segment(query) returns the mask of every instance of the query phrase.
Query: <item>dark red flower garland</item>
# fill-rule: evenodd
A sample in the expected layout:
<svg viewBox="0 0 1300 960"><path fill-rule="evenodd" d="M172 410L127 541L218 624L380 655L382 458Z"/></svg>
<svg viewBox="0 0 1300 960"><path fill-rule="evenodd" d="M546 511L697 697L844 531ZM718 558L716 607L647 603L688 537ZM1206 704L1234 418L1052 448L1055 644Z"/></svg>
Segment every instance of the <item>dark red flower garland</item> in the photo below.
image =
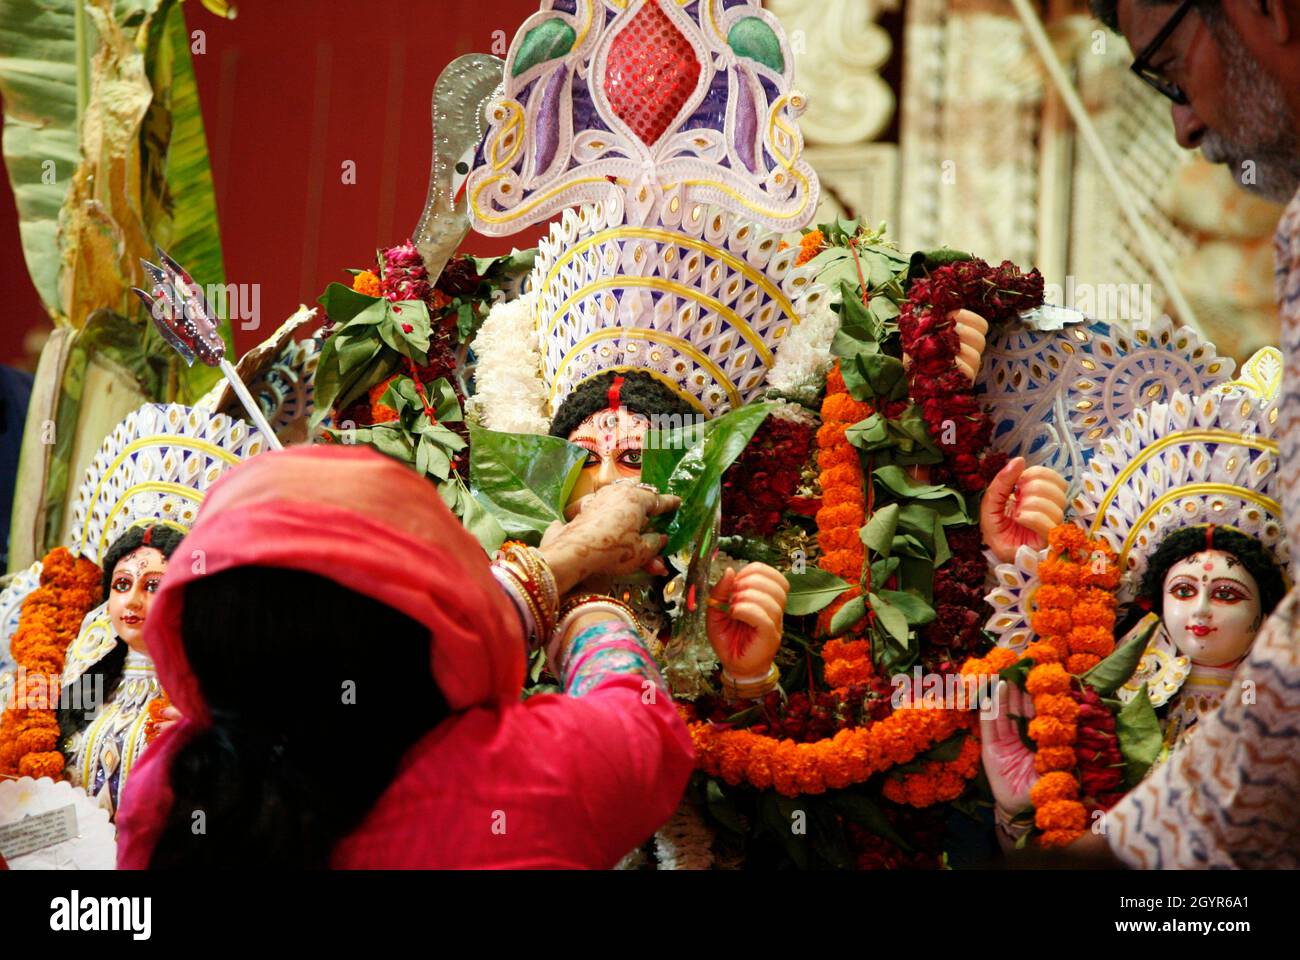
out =
<svg viewBox="0 0 1300 960"><path fill-rule="evenodd" d="M748 445L724 476L722 486L722 534L729 536L769 537L776 533L800 483L802 470L810 455L813 431L810 425L770 415L760 426Z"/></svg>
<svg viewBox="0 0 1300 960"><path fill-rule="evenodd" d="M1077 737L1074 745L1081 798L1090 816L1094 810L1110 810L1126 793L1123 774L1124 763L1118 740L1115 717L1102 701L1096 691L1086 684L1075 684L1070 691L1072 697L1079 705L1077 720Z"/></svg>
<svg viewBox="0 0 1300 960"><path fill-rule="evenodd" d="M994 424L980 406L973 387L955 364L961 345L950 314L961 309L969 309L987 320L991 328L1043 303L1044 282L1038 270L1026 274L1008 260L995 269L980 259L951 263L913 281L901 309L899 328L903 350L910 359L908 372L911 399L919 406L931 436L945 454L945 461L933 469L933 479L969 492L983 489L1006 462L1005 455L989 450Z"/></svg>

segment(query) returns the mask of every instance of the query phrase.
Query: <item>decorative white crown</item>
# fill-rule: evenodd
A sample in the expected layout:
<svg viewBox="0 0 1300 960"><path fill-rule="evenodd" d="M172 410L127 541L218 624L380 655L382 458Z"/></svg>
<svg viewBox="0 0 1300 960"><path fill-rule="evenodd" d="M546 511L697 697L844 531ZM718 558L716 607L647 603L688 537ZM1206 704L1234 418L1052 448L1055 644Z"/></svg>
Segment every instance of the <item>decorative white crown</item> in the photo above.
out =
<svg viewBox="0 0 1300 960"><path fill-rule="evenodd" d="M503 91L488 107L490 128L465 187L474 228L489 235L509 234L562 213L541 245L530 283L549 414L580 383L607 370L648 370L710 417L742 404L759 392L779 342L825 296L777 235L810 223L820 193L816 175L803 158L797 119L806 104L792 87L792 55L778 20L752 0L550 0L522 25L507 56Z"/></svg>
<svg viewBox="0 0 1300 960"><path fill-rule="evenodd" d="M1115 434L1120 422L1136 410L1180 393L1190 396L1204 395L1231 378L1236 361L1218 356L1213 344L1203 342L1191 328L1177 327L1166 317L1127 333L1104 322L1074 323L1055 330L1038 330L1011 323L989 340L978 380L983 402L995 422L993 446L1012 457L1024 456L1030 464L1042 464L1056 470L1074 485L1102 440Z"/></svg>
<svg viewBox="0 0 1300 960"><path fill-rule="evenodd" d="M75 553L102 565L103 555L116 539L132 527L158 521L183 533L188 532L208 489L228 469L268 447L261 432L239 419L179 405L147 404L129 414L103 442L79 488L68 546Z"/></svg>

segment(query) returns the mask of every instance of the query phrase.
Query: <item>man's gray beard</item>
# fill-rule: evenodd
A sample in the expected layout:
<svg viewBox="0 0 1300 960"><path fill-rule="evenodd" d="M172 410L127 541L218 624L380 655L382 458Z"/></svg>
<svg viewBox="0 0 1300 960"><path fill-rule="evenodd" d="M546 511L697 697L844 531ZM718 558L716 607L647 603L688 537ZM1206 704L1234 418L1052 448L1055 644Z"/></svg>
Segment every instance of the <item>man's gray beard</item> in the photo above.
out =
<svg viewBox="0 0 1300 960"><path fill-rule="evenodd" d="M1297 120L1291 114L1280 83L1265 71L1244 47L1232 26L1226 23L1214 31L1225 60L1227 93L1238 109L1236 121L1227 133L1207 132L1202 140L1202 153L1209 162L1228 165L1235 179L1248 191L1277 202L1287 202L1300 190L1300 136L1297 132Z"/></svg>

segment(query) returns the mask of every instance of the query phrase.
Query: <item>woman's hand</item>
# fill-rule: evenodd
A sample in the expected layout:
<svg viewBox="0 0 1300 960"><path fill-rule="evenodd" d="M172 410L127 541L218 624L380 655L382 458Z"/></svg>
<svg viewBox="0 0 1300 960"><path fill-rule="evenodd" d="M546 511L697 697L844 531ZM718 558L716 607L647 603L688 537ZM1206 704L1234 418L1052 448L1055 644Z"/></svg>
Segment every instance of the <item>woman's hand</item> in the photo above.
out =
<svg viewBox="0 0 1300 960"><path fill-rule="evenodd" d="M1015 816L1030 805L1030 789L1039 778L1035 765L1035 754L1021 741L1016 717L1032 718L1034 714L1032 699L1018 688L1005 681L998 681L990 706L981 711L980 724L982 761L990 787L998 805L1007 816Z"/></svg>
<svg viewBox="0 0 1300 960"><path fill-rule="evenodd" d="M681 504L678 497L658 493L646 486L628 483L612 483L584 499L583 509L567 524L557 522L548 529L539 549L555 577L560 594L564 595L579 583L597 574L620 575L644 568L662 573L662 560L656 570L653 565L668 539L661 534L645 531L649 518L675 510Z"/></svg>
<svg viewBox="0 0 1300 960"><path fill-rule="evenodd" d="M725 671L733 677L752 677L767 674L781 641L783 616L789 589L788 581L780 572L763 563L750 563L738 573L730 567L711 591L707 616L707 630L711 644Z"/></svg>
<svg viewBox="0 0 1300 960"><path fill-rule="evenodd" d="M981 501L980 512L980 528L984 541L998 560L1007 564L1013 560L1019 546L1028 545L1038 550L1047 545L1047 536L1053 528L1063 522L1068 485L1064 478L1049 467L1037 466L1026 468L1024 457L1018 457L1009 461L991 482Z"/></svg>

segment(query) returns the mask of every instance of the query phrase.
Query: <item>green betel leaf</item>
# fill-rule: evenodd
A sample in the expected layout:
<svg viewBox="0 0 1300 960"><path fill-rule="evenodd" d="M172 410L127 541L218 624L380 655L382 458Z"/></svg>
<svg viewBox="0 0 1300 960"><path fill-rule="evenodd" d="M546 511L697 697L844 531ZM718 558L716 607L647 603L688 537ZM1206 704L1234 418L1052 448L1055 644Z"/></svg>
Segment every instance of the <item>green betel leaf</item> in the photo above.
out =
<svg viewBox="0 0 1300 960"><path fill-rule="evenodd" d="M999 678L1019 688L1023 689L1029 673L1036 664L1032 658L1023 658L1015 663L999 671Z"/></svg>
<svg viewBox="0 0 1300 960"><path fill-rule="evenodd" d="M882 328L868 308L862 304L860 289L855 279L840 281L842 299L839 308L842 323L832 342L832 353L842 358L849 358L864 353L878 353Z"/></svg>
<svg viewBox="0 0 1300 960"><path fill-rule="evenodd" d="M422 364L426 361L430 344L431 328L427 307L424 303L417 301L402 301L394 304L384 301L385 317L375 326L385 344L398 353L418 364Z"/></svg>
<svg viewBox="0 0 1300 960"><path fill-rule="evenodd" d="M1137 785L1145 776L1160 754L1162 743L1162 735L1159 721L1151 702L1145 681L1138 694L1123 707L1116 716L1116 731L1125 764L1125 782L1130 788Z"/></svg>
<svg viewBox="0 0 1300 960"><path fill-rule="evenodd" d="M507 538L505 531L494 515L467 490L461 488L458 506L458 514L463 524L478 541L489 556L493 555Z"/></svg>
<svg viewBox="0 0 1300 960"><path fill-rule="evenodd" d="M923 625L932 622L935 617L935 610L917 595L904 591L884 589L875 594L904 615L908 624L915 626Z"/></svg>
<svg viewBox="0 0 1300 960"><path fill-rule="evenodd" d="M666 529L669 539L666 551L671 554L690 544L699 544L707 529L711 530L721 499L721 479L723 474L741 453L772 408L772 404L750 404L706 423L704 435L679 461L662 489L667 493L681 497L682 502Z"/></svg>
<svg viewBox="0 0 1300 960"><path fill-rule="evenodd" d="M888 428L888 421L880 414L875 413L847 428L846 438L850 444L866 452L872 452L889 448L894 443Z"/></svg>
<svg viewBox="0 0 1300 960"><path fill-rule="evenodd" d="M1113 652L1081 677L1081 681L1089 685L1102 697L1110 696L1132 677L1151 638L1160 622L1156 614L1149 614L1131 631L1127 639Z"/></svg>
<svg viewBox="0 0 1300 960"><path fill-rule="evenodd" d="M372 325L381 322L387 314L386 307L387 301L383 298L371 297L360 293L338 282L330 283L317 301L324 309L331 322L340 327L344 327L354 323L361 325Z"/></svg>
<svg viewBox="0 0 1300 960"><path fill-rule="evenodd" d="M785 575L790 587L786 607L786 613L793 616L801 616L815 613L823 609L849 588L849 584L840 578L819 568L814 568L802 573L793 573Z"/></svg>
<svg viewBox="0 0 1300 960"><path fill-rule="evenodd" d="M876 555L886 557L890 555L901 512L899 505L895 502L876 511L861 531L861 538L866 546Z"/></svg>
<svg viewBox="0 0 1300 960"><path fill-rule="evenodd" d="M869 596L870 605L876 616L878 622L890 637L901 647L907 647L910 630L907 617L904 611L880 594L872 592ZM885 591L885 593L896 593L896 591Z"/></svg>
<svg viewBox="0 0 1300 960"><path fill-rule="evenodd" d="M887 491L900 498L927 501L926 505L934 508L947 518L950 514L962 516L962 523L972 522L965 499L959 491L943 485L918 483L910 478L901 465L890 465L877 468L872 475L874 480L882 485Z"/></svg>
<svg viewBox="0 0 1300 960"><path fill-rule="evenodd" d="M863 597L859 596L849 600L832 616L829 630L832 635L841 635L866 615L866 604Z"/></svg>
<svg viewBox="0 0 1300 960"><path fill-rule="evenodd" d="M557 437L489 431L470 423L470 463L471 493L492 513L507 535L536 545L551 522L563 519L563 510L589 453L584 449Z"/></svg>
<svg viewBox="0 0 1300 960"><path fill-rule="evenodd" d="M847 388L854 399L865 402L872 401L888 401L900 399L906 396L907 390L906 374L901 360L886 354L862 352L856 355L851 363L841 363L841 371Z"/></svg>
<svg viewBox="0 0 1300 960"><path fill-rule="evenodd" d="M59 283L60 263L58 229L59 213L81 156L78 123L78 80L76 31L77 5L72 3L50 3L46 0L0 0L0 96L4 109L3 151L13 191L21 240L28 271L46 309L53 315L63 314Z"/></svg>

